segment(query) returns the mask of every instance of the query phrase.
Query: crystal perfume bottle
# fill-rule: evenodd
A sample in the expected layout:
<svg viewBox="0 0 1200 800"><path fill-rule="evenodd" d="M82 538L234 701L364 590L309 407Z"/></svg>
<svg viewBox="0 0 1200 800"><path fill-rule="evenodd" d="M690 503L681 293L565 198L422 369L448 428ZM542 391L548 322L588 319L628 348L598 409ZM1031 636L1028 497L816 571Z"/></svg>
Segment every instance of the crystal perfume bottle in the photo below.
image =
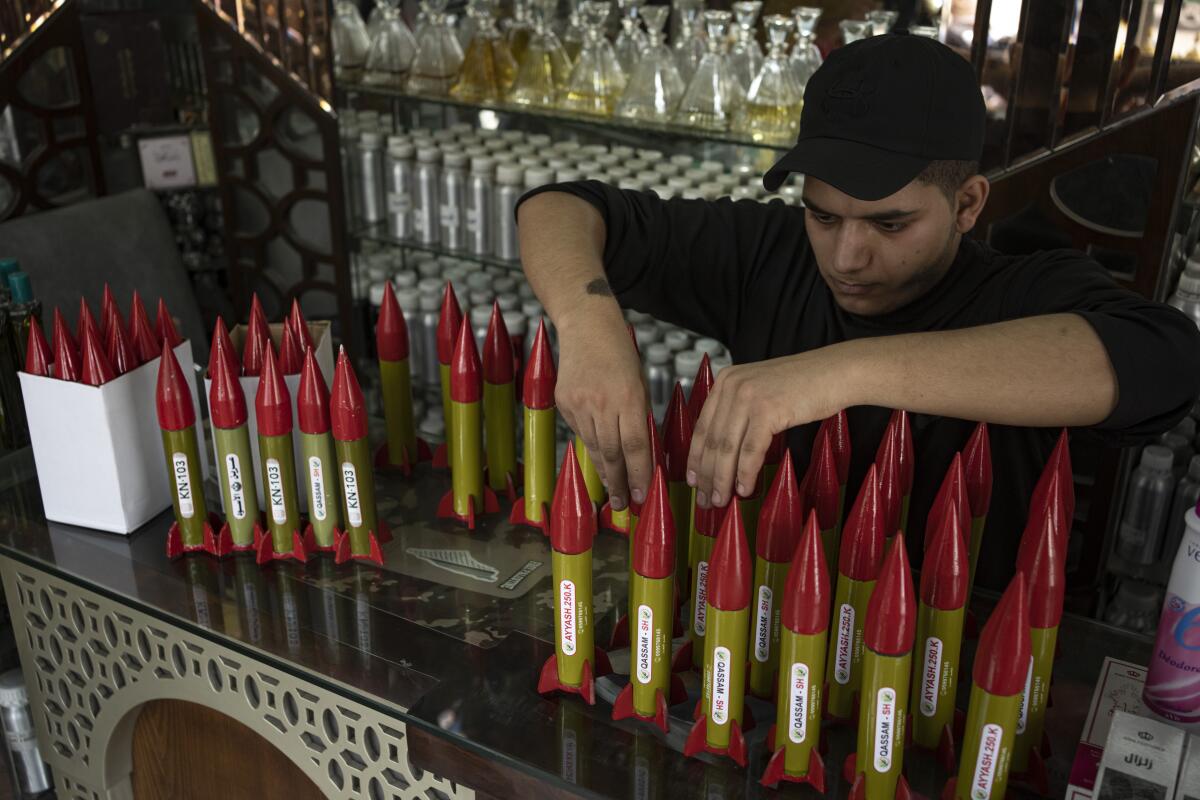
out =
<svg viewBox="0 0 1200 800"><path fill-rule="evenodd" d="M649 41L630 77L615 111L617 116L630 119L666 122L670 121L679 103L685 89L685 84L678 72L672 52L664 43L663 27L670 7L657 5L642 7L640 14L647 27Z"/></svg>
<svg viewBox="0 0 1200 800"><path fill-rule="evenodd" d="M639 11L645 0L617 0L619 19L621 28L613 46L618 60L626 75L631 75L647 43L647 39L640 26Z"/></svg>
<svg viewBox="0 0 1200 800"><path fill-rule="evenodd" d="M703 9L704 0L670 0L671 11L668 40L673 43L679 42L681 34L681 26L684 19L688 17L695 22L699 20L699 16Z"/></svg>
<svg viewBox="0 0 1200 800"><path fill-rule="evenodd" d="M763 54L755 35L755 26L762 8L762 0L740 0L732 5L736 27L736 37L730 52L730 58L734 66L735 73L744 89L748 90L751 83L760 71L763 61Z"/></svg>
<svg viewBox="0 0 1200 800"><path fill-rule="evenodd" d="M335 7L335 15L331 28L331 44L333 52L335 77L340 81L353 83L361 80L370 43L366 26L354 4L348 0L338 0Z"/></svg>
<svg viewBox="0 0 1200 800"><path fill-rule="evenodd" d="M398 0L382 0L379 7L383 11L367 56L363 83L371 85L385 87L398 90L403 89L416 54L417 46L416 41L401 17Z"/></svg>
<svg viewBox="0 0 1200 800"><path fill-rule="evenodd" d="M871 23L864 20L856 20L844 19L839 22L839 27L842 33L843 40L843 44L850 44L854 42L870 36L872 32L872 28Z"/></svg>
<svg viewBox="0 0 1200 800"><path fill-rule="evenodd" d="M524 56L533 32L533 26L531 21L530 6L529 0L513 0L513 16L508 20L505 32L508 48L514 59L519 63Z"/></svg>
<svg viewBox="0 0 1200 800"><path fill-rule="evenodd" d="M427 22L421 35L417 36L418 48L409 77L407 89L410 93L444 97L456 80L463 63L463 53L445 12L446 0L421 0Z"/></svg>
<svg viewBox="0 0 1200 800"><path fill-rule="evenodd" d="M805 86L811 76L823 61L820 51L815 44L815 27L823 11L818 7L808 7L802 6L792 9L797 35L797 39L791 53L789 61L801 87Z"/></svg>
<svg viewBox="0 0 1200 800"><path fill-rule="evenodd" d="M727 37L732 17L729 11L705 11L703 16L708 35L707 49L688 85L676 116L676 121L682 124L707 130L721 132L729 130L735 111L745 99L745 93L736 77L728 54L729 44Z"/></svg>
<svg viewBox="0 0 1200 800"><path fill-rule="evenodd" d="M625 86L626 79L611 44L604 35L604 27L609 11L609 3L601 0L586 0L582 5L583 24L586 30L583 46L571 72L567 85L561 94L559 106L565 110L610 117Z"/></svg>
<svg viewBox="0 0 1200 800"><path fill-rule="evenodd" d="M560 36L565 52L573 64L581 51L586 32L582 22L582 14L580 6L580 0L568 0L569 6L569 12Z"/></svg>
<svg viewBox="0 0 1200 800"><path fill-rule="evenodd" d="M513 84L516 71L516 64L504 38L496 27L491 6L479 6L477 21L478 29L468 46L457 81L449 90L449 95L464 102L479 103L498 103L504 98Z"/></svg>
<svg viewBox="0 0 1200 800"><path fill-rule="evenodd" d="M769 52L759 72L752 82L745 102L736 113L735 129L756 142L786 145L794 141L798 133L803 97L803 91L788 60L786 46L794 22L783 15L770 15L765 20L769 44Z"/></svg>
<svg viewBox="0 0 1200 800"><path fill-rule="evenodd" d="M689 3L679 9L679 34L674 38L672 46L678 70L686 84L694 74L707 49L700 22L700 7Z"/></svg>
<svg viewBox="0 0 1200 800"><path fill-rule="evenodd" d="M519 63L516 77L508 99L514 104L536 107L553 107L559 91L567 83L571 69L571 62L558 38L548 24L548 17L552 12L554 0L545 0L534 5L534 32L530 40L524 57Z"/></svg>
<svg viewBox="0 0 1200 800"><path fill-rule="evenodd" d="M465 16L462 22L457 26L456 37L460 46L465 52L475 34L480 29L479 21L481 5L490 5L490 0L468 0L465 10Z"/></svg>
<svg viewBox="0 0 1200 800"><path fill-rule="evenodd" d="M385 17L385 11L388 6L386 0L375 0L366 21L367 32L370 40L373 41L378 32L378 30Z"/></svg>
<svg viewBox="0 0 1200 800"><path fill-rule="evenodd" d="M882 35L890 32L898 18L898 12L890 10L879 9L870 11L866 14L866 18L871 26L871 31L869 35Z"/></svg>

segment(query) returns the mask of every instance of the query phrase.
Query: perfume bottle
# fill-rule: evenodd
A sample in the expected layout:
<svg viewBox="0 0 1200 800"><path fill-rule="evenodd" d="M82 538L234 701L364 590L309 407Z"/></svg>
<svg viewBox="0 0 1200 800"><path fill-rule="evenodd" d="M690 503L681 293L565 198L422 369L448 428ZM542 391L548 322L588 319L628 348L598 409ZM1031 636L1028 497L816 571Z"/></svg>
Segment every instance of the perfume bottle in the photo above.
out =
<svg viewBox="0 0 1200 800"><path fill-rule="evenodd" d="M604 27L609 11L609 3L602 0L586 0L582 5L582 20L586 30L584 44L572 69L567 85L560 96L559 107L565 110L611 117L617 101L625 87L626 79L611 44L604 35Z"/></svg>
<svg viewBox="0 0 1200 800"><path fill-rule="evenodd" d="M465 11L465 17L456 30L456 38L465 53L480 26L479 22L481 6L490 5L490 0L468 0Z"/></svg>
<svg viewBox="0 0 1200 800"><path fill-rule="evenodd" d="M369 40L373 42L378 32L381 24L385 18L385 11L387 7L386 0L375 0L366 21L366 24Z"/></svg>
<svg viewBox="0 0 1200 800"><path fill-rule="evenodd" d="M745 93L736 77L728 54L729 44L727 37L732 17L730 11L705 11L703 16L707 33L707 51L689 82L675 119L681 124L717 132L729 131L735 110L745 100Z"/></svg>
<svg viewBox="0 0 1200 800"><path fill-rule="evenodd" d="M671 0L671 10L668 40L674 44L680 40L683 20L688 16L694 22L698 20L704 4L704 0Z"/></svg>
<svg viewBox="0 0 1200 800"><path fill-rule="evenodd" d="M409 77L407 89L410 93L444 97L457 79L464 57L445 10L447 0L421 0L427 21L422 34L417 36L418 48Z"/></svg>
<svg viewBox="0 0 1200 800"><path fill-rule="evenodd" d="M806 7L802 6L792 9L797 35L797 39L789 59L795 76L803 89L810 77L822 63L822 56L815 43L815 27L823 11L818 7Z"/></svg>
<svg viewBox="0 0 1200 800"><path fill-rule="evenodd" d="M569 6L569 12L562 29L560 39L567 55L573 64L577 59L585 38L586 32L582 22L582 14L580 6L580 0L568 0Z"/></svg>
<svg viewBox="0 0 1200 800"><path fill-rule="evenodd" d="M516 62L519 63L523 58L533 32L533 26L531 20L529 0L513 0L513 15L507 22L505 33L508 48Z"/></svg>
<svg viewBox="0 0 1200 800"><path fill-rule="evenodd" d="M786 46L793 24L792 20L781 15L770 15L765 20L769 44L769 52L759 72L752 82L745 103L737 110L735 129L756 142L782 145L791 144L797 137L803 100L803 91L788 60Z"/></svg>
<svg viewBox="0 0 1200 800"><path fill-rule="evenodd" d="M571 71L571 63L562 44L549 25L547 18L552 12L554 0L542 0L533 7L534 34L530 39L524 58L519 63L515 81L507 99L514 104L535 107L554 107L559 90L566 85Z"/></svg>
<svg viewBox="0 0 1200 800"><path fill-rule="evenodd" d="M415 40L401 16L398 6L400 0L382 0L377 7L382 13L368 52L363 83L399 90L403 89L416 54L417 46Z"/></svg>
<svg viewBox="0 0 1200 800"><path fill-rule="evenodd" d="M516 64L504 38L496 27L491 7L480 5L476 13L478 28L467 49L457 81L449 90L450 96L462 101L472 103L498 103L504 98L513 84L516 71Z"/></svg>
<svg viewBox="0 0 1200 800"><path fill-rule="evenodd" d="M672 51L664 43L663 27L669 12L669 6L644 6L639 14L647 26L649 41L630 77L615 111L616 116L631 119L670 122L686 87L677 69Z"/></svg>
<svg viewBox="0 0 1200 800"><path fill-rule="evenodd" d="M730 50L730 58L739 81L744 89L748 90L751 83L760 71L763 61L763 54L755 36L755 28L762 6L761 0L740 0L732 5L736 27L736 35L734 43Z"/></svg>
<svg viewBox="0 0 1200 800"><path fill-rule="evenodd" d="M707 51L707 47L700 23L700 11L698 6L686 5L680 9L679 35L674 38L672 47L678 70L685 83L689 81Z"/></svg>
<svg viewBox="0 0 1200 800"><path fill-rule="evenodd" d="M618 60L626 75L631 75L647 43L647 39L639 24L639 10L645 0L617 0L621 30L614 43L614 49Z"/></svg>
<svg viewBox="0 0 1200 800"><path fill-rule="evenodd" d="M890 33L898 17L898 12L890 10L879 9L870 11L866 14L866 18L871 26L871 31L869 35L880 35Z"/></svg>
<svg viewBox="0 0 1200 800"><path fill-rule="evenodd" d="M335 78L339 81L353 83L361 80L370 43L368 32L356 6L348 0L337 0L335 7L335 15L331 28L331 44L333 52Z"/></svg>
<svg viewBox="0 0 1200 800"><path fill-rule="evenodd" d="M844 19L839 22L839 27L842 33L843 39L843 44L846 45L870 36L872 32L872 28L871 23L864 20L856 20Z"/></svg>

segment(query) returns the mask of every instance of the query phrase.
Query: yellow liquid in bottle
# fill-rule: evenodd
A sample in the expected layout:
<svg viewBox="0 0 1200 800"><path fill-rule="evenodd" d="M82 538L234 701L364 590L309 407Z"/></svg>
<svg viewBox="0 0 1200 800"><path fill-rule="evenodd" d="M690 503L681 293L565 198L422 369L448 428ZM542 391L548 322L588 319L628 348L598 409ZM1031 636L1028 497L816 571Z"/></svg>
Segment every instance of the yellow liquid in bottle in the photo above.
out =
<svg viewBox="0 0 1200 800"><path fill-rule="evenodd" d="M619 96L619 89L611 89L606 85L598 89L590 89L586 91L568 91L560 105L564 110L606 116L612 115Z"/></svg>
<svg viewBox="0 0 1200 800"><path fill-rule="evenodd" d="M790 105L777 105L746 102L738 112L736 124L736 132L747 136L755 142L774 144L790 144L794 142L798 134L802 103Z"/></svg>
<svg viewBox="0 0 1200 800"><path fill-rule="evenodd" d="M450 95L459 100L476 103L499 102L512 84L515 74L515 66L502 40L476 36L469 45L457 83L450 90Z"/></svg>

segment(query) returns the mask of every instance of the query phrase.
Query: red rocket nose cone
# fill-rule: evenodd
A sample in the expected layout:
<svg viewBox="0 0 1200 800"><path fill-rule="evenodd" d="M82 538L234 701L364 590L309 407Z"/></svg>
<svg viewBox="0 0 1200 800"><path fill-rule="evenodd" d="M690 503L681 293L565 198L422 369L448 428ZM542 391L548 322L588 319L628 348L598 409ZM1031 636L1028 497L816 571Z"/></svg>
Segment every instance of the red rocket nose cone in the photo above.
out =
<svg viewBox="0 0 1200 800"><path fill-rule="evenodd" d="M222 337L219 330L215 335L209 367L209 375L211 380L210 395L210 413L213 426L227 430L236 428L246 423L248 416L244 393L240 383L232 349L227 337ZM223 324L218 326L223 330Z"/></svg>
<svg viewBox="0 0 1200 800"><path fill-rule="evenodd" d="M940 525L942 517L949 513L957 515L960 527L965 537L970 528L970 510L966 492L965 477L961 453L957 453L954 457L928 513L925 528L924 547L928 552L932 540Z"/></svg>
<svg viewBox="0 0 1200 800"><path fill-rule="evenodd" d="M993 695L1012 696L1023 692L1029 666L1031 646L1025 574L1017 572L981 632L973 669L973 681L983 690Z"/></svg>
<svg viewBox="0 0 1200 800"><path fill-rule="evenodd" d="M545 409L555 407L554 391L556 382L556 371L545 325L543 319L539 324L533 340L529 361L525 368L522 396L524 405L531 409Z"/></svg>
<svg viewBox="0 0 1200 800"><path fill-rule="evenodd" d="M910 420L906 410L900 409L894 411L892 416L896 430L900 470L900 486L903 494L907 495L911 492L914 478L914 450Z"/></svg>
<svg viewBox="0 0 1200 800"><path fill-rule="evenodd" d="M1019 547L1017 562L1017 568L1026 575L1029 587L1030 625L1037 628L1049 628L1058 626L1062 615L1065 590L1065 551L1068 537L1059 484L1061 479L1059 472L1053 471L1043 502L1033 507Z"/></svg>
<svg viewBox="0 0 1200 800"><path fill-rule="evenodd" d="M1072 520L1075 508L1075 500L1072 465L1069 446L1068 429L1062 428L1056 447L1059 457L1057 461L1060 473L1060 489L1062 493L1064 508L1064 513L1067 520Z"/></svg>
<svg viewBox="0 0 1200 800"><path fill-rule="evenodd" d="M282 330L279 363L280 368L284 375L292 375L299 374L303 365L303 355L289 325L284 325Z"/></svg>
<svg viewBox="0 0 1200 800"><path fill-rule="evenodd" d="M291 398L272 346L268 341L263 357L262 371L256 396L256 415L259 433L263 435L274 436L290 433L292 429L292 421Z"/></svg>
<svg viewBox="0 0 1200 800"><path fill-rule="evenodd" d="M966 530L959 515L954 513L944 513L940 518L926 548L921 573L921 599L927 607L948 610L958 609L966 604L969 573L969 552L965 540Z"/></svg>
<svg viewBox="0 0 1200 800"><path fill-rule="evenodd" d="M298 298L294 298L288 321L293 330L293 334L297 340L301 350L305 352L310 348L315 350L316 346L312 339L305 317L301 309Z"/></svg>
<svg viewBox="0 0 1200 800"><path fill-rule="evenodd" d="M634 534L634 571L643 577L657 579L665 578L673 574L675 553L676 532L663 470L660 465L655 470Z"/></svg>
<svg viewBox="0 0 1200 800"><path fill-rule="evenodd" d="M818 434L818 441L821 431L827 431L836 461L839 481L839 485L845 485L848 479L851 457L851 446L847 414L843 410L837 414L822 421ZM814 461L816 457L814 453Z"/></svg>
<svg viewBox="0 0 1200 800"><path fill-rule="evenodd" d="M776 563L788 563L792 558L804 521L803 503L797 484L790 452L785 450L782 462L764 499L759 516L756 541L756 553L759 558Z"/></svg>
<svg viewBox="0 0 1200 800"><path fill-rule="evenodd" d="M832 445L832 436L830 427L822 427L819 431L813 458L803 484L805 488L805 507L816 510L819 527L823 530L835 528L840 510L839 503L840 489L838 469Z"/></svg>
<svg viewBox="0 0 1200 800"><path fill-rule="evenodd" d="M671 482L681 483L686 482L686 467L691 441L694 421L691 417L680 382L676 382L665 416L663 433L667 478Z"/></svg>
<svg viewBox="0 0 1200 800"><path fill-rule="evenodd" d="M839 572L849 578L861 581L875 580L878 576L884 548L885 537L885 526L881 501L877 468L873 464L864 479L857 498L846 519L839 554Z"/></svg>
<svg viewBox="0 0 1200 800"><path fill-rule="evenodd" d="M648 411L646 417L647 432L650 442L652 469L662 466L665 470L666 466L666 456L661 436L654 419L652 411Z"/></svg>
<svg viewBox="0 0 1200 800"><path fill-rule="evenodd" d="M298 391L297 406L298 422L301 432L309 434L322 434L330 431L330 403L329 394L322 374L317 364L313 350L309 349L305 354Z"/></svg>
<svg viewBox="0 0 1200 800"><path fill-rule="evenodd" d="M106 340L111 326L116 325L123 326L123 320L118 306L109 284L105 282L103 289L101 308L101 336Z"/></svg>
<svg viewBox="0 0 1200 800"><path fill-rule="evenodd" d="M364 398L354 370L343 345L339 350L334 376L330 403L331 407L330 411L333 435L337 441L353 441L367 436L367 417Z"/></svg>
<svg viewBox="0 0 1200 800"><path fill-rule="evenodd" d="M183 340L178 332L166 304L164 299L160 297L157 308L156 327L157 338L161 341L168 341L172 347L176 346Z"/></svg>
<svg viewBox="0 0 1200 800"><path fill-rule="evenodd" d="M24 371L31 375L46 376L50 375L50 365L52 357L49 345L46 340L40 325L36 319L32 322L27 342L27 348L25 356Z"/></svg>
<svg viewBox="0 0 1200 800"><path fill-rule="evenodd" d="M876 463L879 468L880 495L885 530L889 536L899 529L902 506L902 490L900 481L899 438L896 433L885 434ZM895 430L889 427L889 431Z"/></svg>
<svg viewBox="0 0 1200 800"><path fill-rule="evenodd" d="M1030 503L1030 520L1041 515L1043 507L1053 503L1062 517L1061 524L1058 529L1063 538L1069 534L1074 499L1073 480L1069 464L1069 456L1064 431L1045 465L1032 493ZM1065 537L1061 544L1065 547Z"/></svg>
<svg viewBox="0 0 1200 800"><path fill-rule="evenodd" d="M100 343L98 331L93 327L86 327L81 342L81 357L80 382L93 386L98 386L115 379L116 375L115 371Z"/></svg>
<svg viewBox="0 0 1200 800"><path fill-rule="evenodd" d="M266 316L257 293L252 293L251 304L248 319L248 324L257 325L261 323L265 327L267 323Z"/></svg>
<svg viewBox="0 0 1200 800"><path fill-rule="evenodd" d="M139 365L137 357L122 324L118 321L110 325L105 336L105 352L117 375L122 375Z"/></svg>
<svg viewBox="0 0 1200 800"><path fill-rule="evenodd" d="M494 303L484 344L484 351L482 356L484 380L494 386L510 384L515 380L514 353L511 339L497 302Z"/></svg>
<svg viewBox="0 0 1200 800"><path fill-rule="evenodd" d="M971 516L977 518L987 515L990 505L992 490L992 470L989 433L987 423L981 421L975 428L964 450L964 469L967 493Z"/></svg>
<svg viewBox="0 0 1200 800"><path fill-rule="evenodd" d="M708 603L715 609L733 612L749 606L752 580L752 568L739 502L729 503L709 561L708 584Z"/></svg>
<svg viewBox="0 0 1200 800"><path fill-rule="evenodd" d="M702 508L693 501L693 512L696 530L698 534L713 538L717 537L721 518L719 514L720 509L714 507Z"/></svg>
<svg viewBox="0 0 1200 800"><path fill-rule="evenodd" d="M704 353L694 380L688 403L689 413L694 424L699 418L701 411L714 383L714 378L708 353Z"/></svg>
<svg viewBox="0 0 1200 800"><path fill-rule="evenodd" d="M915 635L916 619L916 606L910 569L903 534L898 533L893 540L869 603L864 630L864 640L867 647L882 655L902 655L912 650Z"/></svg>
<svg viewBox="0 0 1200 800"><path fill-rule="evenodd" d="M84 297L80 297L79 317L77 327L77 337L81 347L82 340L85 330L91 330L98 338L99 330L91 311Z"/></svg>
<svg viewBox="0 0 1200 800"><path fill-rule="evenodd" d="M157 380L156 399L157 414L160 428L173 431L187 429L195 424L195 413L187 381L172 349L164 344L162 351Z"/></svg>
<svg viewBox="0 0 1200 800"><path fill-rule="evenodd" d="M781 612L781 623L795 633L805 635L822 633L827 630L830 617L830 580L817 519L815 512L810 512L803 534L793 556L787 578Z"/></svg>
<svg viewBox="0 0 1200 800"><path fill-rule="evenodd" d="M378 356L381 361L395 362L407 359L409 355L409 346L407 326L397 301L390 281L386 281L383 300L376 325L376 340Z"/></svg>
<svg viewBox="0 0 1200 800"><path fill-rule="evenodd" d="M444 290L443 300L436 335L438 362L443 365L449 365L451 361L457 336L462 323L463 315L451 283L447 281Z"/></svg>
<svg viewBox="0 0 1200 800"><path fill-rule="evenodd" d="M66 325L65 320L56 306L54 313L53 333L54 347L54 377L68 381L79 381L79 356L77 350L77 346Z"/></svg>
<svg viewBox="0 0 1200 800"><path fill-rule="evenodd" d="M256 294L252 298L251 312L248 321L242 359L243 373L247 375L260 375L264 367L265 355L268 349L273 349L269 331L263 311Z"/></svg>
<svg viewBox="0 0 1200 800"><path fill-rule="evenodd" d="M214 365L216 361L218 349L223 349L230 360L235 375L241 375L241 365L224 321L222 317L218 316L215 323L210 348L210 355L208 373L211 378Z"/></svg>
<svg viewBox="0 0 1200 800"><path fill-rule="evenodd" d="M559 553L571 555L583 553L591 549L593 540L597 530L596 515L574 452L575 448L567 447L555 488L549 518L551 545Z"/></svg>
<svg viewBox="0 0 1200 800"><path fill-rule="evenodd" d="M140 363L147 363L160 355L162 347L162 341L157 338L150 325L144 305L136 289L131 304L130 327L130 335L134 351Z"/></svg>
<svg viewBox="0 0 1200 800"><path fill-rule="evenodd" d="M478 402L482 395L482 369L478 352L472 331L468 320L464 318L461 323L452 358L450 376L450 392L452 401L462 403Z"/></svg>

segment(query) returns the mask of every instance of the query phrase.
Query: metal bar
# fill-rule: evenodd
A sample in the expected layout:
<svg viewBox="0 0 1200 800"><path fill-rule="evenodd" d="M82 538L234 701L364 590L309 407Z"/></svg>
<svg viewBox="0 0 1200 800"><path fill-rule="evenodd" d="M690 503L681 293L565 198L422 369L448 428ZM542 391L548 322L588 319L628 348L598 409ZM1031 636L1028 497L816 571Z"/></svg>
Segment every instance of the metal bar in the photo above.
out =
<svg viewBox="0 0 1200 800"><path fill-rule="evenodd" d="M1046 143L1048 147L1054 148L1060 139L1065 121L1065 116L1069 103L1070 86L1067 82L1067 75L1070 71L1075 57L1083 0L1071 0L1064 18L1053 92L1050 97L1050 128Z"/></svg>
<svg viewBox="0 0 1200 800"><path fill-rule="evenodd" d="M1165 0L1163 7L1155 53L1152 65L1147 100L1148 105L1156 104L1165 90L1178 23L1183 0Z"/></svg>
<svg viewBox="0 0 1200 800"><path fill-rule="evenodd" d="M971 46L971 62L976 74L977 81L981 84L988 51L988 38L992 0L978 0L975 13L973 35Z"/></svg>
<svg viewBox="0 0 1200 800"><path fill-rule="evenodd" d="M285 8L286 0L274 0L276 9L276 13L277 23L279 27L278 40L278 44L279 58L286 72L290 69L291 59L289 49L288 25L285 16Z"/></svg>
<svg viewBox="0 0 1200 800"><path fill-rule="evenodd" d="M1021 113L1020 100L1025 83L1024 76L1027 71L1028 59L1024 54L1017 71L1012 77L1008 95L1009 100L1006 111L1003 153L1001 164L1006 167L1010 165L1013 159L1012 152L1016 130L1016 122ZM1027 35L1031 10L1031 4L1036 0L1022 0L1020 19L1017 36L1017 42L1027 43Z"/></svg>
<svg viewBox="0 0 1200 800"><path fill-rule="evenodd" d="M1106 86L1100 110L1099 125L1102 127L1108 123L1114 114L1119 81L1124 69L1125 60L1131 57L1131 43L1135 40L1138 27L1142 0L1122 0L1119 21L1113 41L1109 49L1110 56L1108 64ZM1121 31L1124 27L1124 37L1121 41ZM1119 41L1120 57L1117 51Z"/></svg>

